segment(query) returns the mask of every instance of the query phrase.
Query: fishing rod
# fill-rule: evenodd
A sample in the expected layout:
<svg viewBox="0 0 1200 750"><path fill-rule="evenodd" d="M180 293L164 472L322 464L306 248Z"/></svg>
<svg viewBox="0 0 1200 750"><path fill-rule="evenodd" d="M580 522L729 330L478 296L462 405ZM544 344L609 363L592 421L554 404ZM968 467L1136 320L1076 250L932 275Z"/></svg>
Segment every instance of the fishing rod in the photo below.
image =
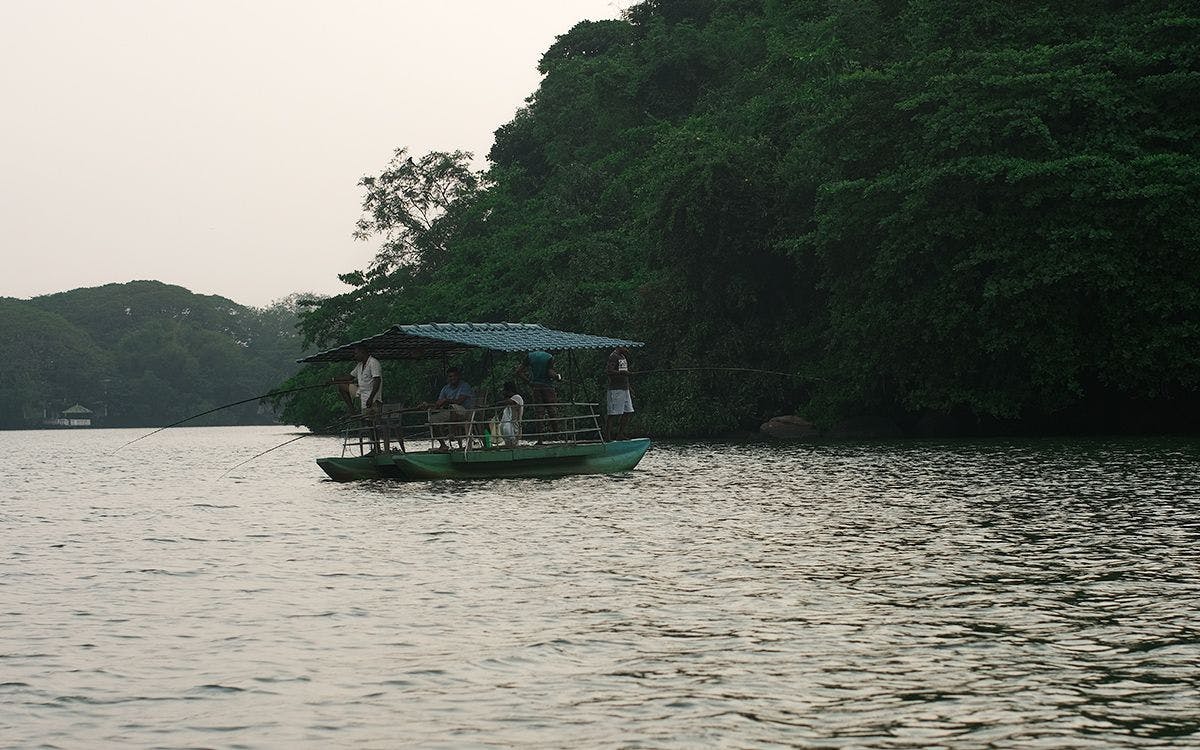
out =
<svg viewBox="0 0 1200 750"><path fill-rule="evenodd" d="M274 446L230 467L223 472L217 479L223 478L233 470L251 462L256 459L269 453L305 438L321 435L331 429L340 425L346 424L363 417L359 414L343 418L329 424L315 431L305 433ZM402 414L424 412L428 409L414 408L392 412L389 414Z"/></svg>
<svg viewBox="0 0 1200 750"><path fill-rule="evenodd" d="M318 432L313 432L300 435L253 456L228 468L218 476L218 479L225 477L230 472L252 461L277 449L307 437L319 434ZM333 426L329 425L326 429Z"/></svg>
<svg viewBox="0 0 1200 750"><path fill-rule="evenodd" d="M311 389L329 387L329 382L314 385L304 386L279 391L275 391L219 406L156 429L146 434L129 441L115 449L110 455L114 454L127 446L156 434L164 430L212 413L224 409L276 396L284 395Z"/></svg>
<svg viewBox="0 0 1200 750"><path fill-rule="evenodd" d="M723 372L740 372L773 375L788 378L811 380L827 380L818 376L805 375L801 373L754 368L709 366L695 367L658 368L646 370L629 371L628 375L639 375L678 372L716 371ZM575 378L563 378L556 382L560 384L573 386L584 385L590 385L586 381L578 379L577 373Z"/></svg>

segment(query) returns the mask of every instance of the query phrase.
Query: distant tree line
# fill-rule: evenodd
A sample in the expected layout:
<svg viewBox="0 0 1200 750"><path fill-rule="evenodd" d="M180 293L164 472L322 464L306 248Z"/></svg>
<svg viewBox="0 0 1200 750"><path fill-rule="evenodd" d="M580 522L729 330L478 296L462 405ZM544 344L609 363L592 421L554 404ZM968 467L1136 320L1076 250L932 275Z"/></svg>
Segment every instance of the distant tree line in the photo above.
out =
<svg viewBox="0 0 1200 750"><path fill-rule="evenodd" d="M105 416L99 422L107 426L143 426L164 424L216 406L265 392L295 370L295 360L303 354L297 329L294 297L261 309L242 306L222 297L195 294L183 288L154 281L137 281L71 291L23 300L0 297L0 427L35 426L46 409L52 413L76 402ZM273 410L250 404L213 415L197 424L249 424L274 422Z"/></svg>
<svg viewBox="0 0 1200 750"><path fill-rule="evenodd" d="M750 427L769 414L796 410L824 425L873 414L913 432L1194 429L1200 385L1200 13L1194 2L1044 2L916 0L650 0L630 8L622 20L581 23L559 38L541 59L542 83L523 109L497 131L486 171L474 172L467 153L398 154L380 174L362 179L366 197L359 235L381 242L373 264L342 276L354 289L311 306L300 315L305 341L323 346L374 333L391 323L438 320L526 321L646 340L637 367L748 366L799 373L795 378L698 372L643 377L638 385L644 427L659 434L709 434ZM327 393L293 398L284 412L289 420L316 426L328 422L337 406ZM310 368L290 382L324 378L329 368Z"/></svg>

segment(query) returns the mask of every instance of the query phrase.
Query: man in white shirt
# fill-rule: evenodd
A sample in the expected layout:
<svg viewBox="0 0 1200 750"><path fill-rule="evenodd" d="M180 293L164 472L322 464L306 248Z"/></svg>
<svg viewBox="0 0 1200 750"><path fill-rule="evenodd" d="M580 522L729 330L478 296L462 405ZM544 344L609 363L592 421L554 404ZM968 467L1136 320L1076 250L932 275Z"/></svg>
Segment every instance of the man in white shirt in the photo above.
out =
<svg viewBox="0 0 1200 750"><path fill-rule="evenodd" d="M380 411L382 403L382 370L380 362L370 354L365 346L357 345L354 349L355 366L348 377L336 379L341 396L353 413L371 414ZM356 397L360 403L357 407L354 401Z"/></svg>

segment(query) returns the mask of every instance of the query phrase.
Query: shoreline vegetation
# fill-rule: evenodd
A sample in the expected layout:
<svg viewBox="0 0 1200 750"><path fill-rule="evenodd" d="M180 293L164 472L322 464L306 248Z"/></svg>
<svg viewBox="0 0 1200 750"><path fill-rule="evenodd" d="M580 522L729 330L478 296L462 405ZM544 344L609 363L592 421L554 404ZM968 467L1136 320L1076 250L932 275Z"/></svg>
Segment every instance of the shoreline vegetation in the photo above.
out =
<svg viewBox="0 0 1200 750"><path fill-rule="evenodd" d="M1184 105L1200 96L1200 12L1185 2L1059 3L1015 9L1010 3L886 2L821 3L750 0L653 0L630 7L622 20L582 22L557 39L540 60L541 84L513 119L498 128L483 172L461 151L410 154L402 147L379 173L363 178L364 210L356 232L379 247L374 262L340 277L354 289L300 309L301 332L317 348L365 337L396 321L526 321L647 341L634 356L635 369L742 366L799 373L794 379L698 372L647 376L634 385L641 430L650 435L700 437L754 431L773 417L795 415L794 431L846 436L1080 434L1196 432L1200 409L1200 109ZM281 404L287 422L327 424L335 400L310 392ZM437 378L401 365L387 378L394 401L426 400ZM579 386L584 393L599 393L598 365L589 363ZM330 371L307 367L286 385L313 383Z"/></svg>
<svg viewBox="0 0 1200 750"><path fill-rule="evenodd" d="M80 390L104 377L133 393L160 393L167 382L180 412L222 400L217 390L193 394L163 375L180 360L214 373L275 372L273 380L226 382L228 398L321 382L345 367L292 365L305 352L359 339L400 321L523 321L647 342L632 355L635 369L749 367L797 374L794 378L702 371L650 374L635 381L636 430L650 436L703 438L757 433L765 423L779 437L1002 436L1197 433L1200 418L1200 108L1200 10L1186 2L1058 3L1015 10L1011 3L871 0L832 4L767 0L652 0L629 7L622 19L579 23L556 40L539 61L542 83L512 120L499 126L483 171L462 150L413 154L401 147L379 173L362 178L363 210L354 234L378 247L372 263L339 276L351 290L328 298L294 298L277 311L232 315L249 326L255 315L297 327L246 342L238 331L195 332L177 307L167 323L128 328L120 314L86 322L66 296L0 301L0 319L25 330L57 338L59 361L107 362L69 374ZM385 399L396 404L426 402L441 384L440 366L385 362ZM275 401L283 422L313 427L328 424L345 409L332 391L314 390ZM567 374L576 398L600 401L602 362L583 356ZM459 361L472 385L496 391L517 362L497 361L487 380L481 356ZM0 408L8 419L24 386L8 376L0 385ZM167 422L179 415L144 407L135 418ZM164 365L145 366L165 346ZM223 311L231 301L203 297Z"/></svg>
<svg viewBox="0 0 1200 750"><path fill-rule="evenodd" d="M78 403L90 410L95 427L156 427L250 395L266 392L295 370L302 342L296 330L296 295L265 308L251 308L215 295L198 295L178 286L144 280L74 290L26 299L0 298L0 429L40 427L43 421ZM272 409L252 402L191 423L197 425L273 424L277 421Z"/></svg>

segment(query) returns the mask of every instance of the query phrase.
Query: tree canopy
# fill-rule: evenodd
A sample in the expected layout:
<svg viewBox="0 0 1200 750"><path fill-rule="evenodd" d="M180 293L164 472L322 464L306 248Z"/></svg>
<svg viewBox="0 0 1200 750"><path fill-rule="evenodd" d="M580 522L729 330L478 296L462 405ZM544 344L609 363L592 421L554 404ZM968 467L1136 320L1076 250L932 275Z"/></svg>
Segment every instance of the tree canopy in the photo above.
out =
<svg viewBox="0 0 1200 750"><path fill-rule="evenodd" d="M883 414L909 427L927 415L955 415L974 425L1095 426L1140 404L1197 405L1200 388L1200 108L1200 14L1193 3L1150 0L1118 3L909 0L651 0L632 7L623 20L580 23L556 41L541 59L542 82L519 113L497 130L486 171L474 173L460 151L411 159L402 149L379 176L366 178L361 236L382 241L374 266L344 275L354 290L306 309L301 324L307 342L324 345L370 334L392 323L437 320L521 320L647 340L638 368L697 365L749 366L796 372L794 380L698 373L642 379L643 425L655 432L701 434L751 426L766 415L797 409L824 424L861 414ZM311 424L327 421L331 400L303 395L290 403L288 418Z"/></svg>
<svg viewBox="0 0 1200 750"><path fill-rule="evenodd" d="M294 360L303 354L296 328L296 299L285 300L265 309L247 308L222 297L195 294L183 288L154 281L139 281L76 290L24 300L0 298L0 426L22 426L79 401L103 415L103 424L114 426L164 424L219 405L268 391L295 369ZM268 423L275 420L271 411L251 404L211 416L205 423Z"/></svg>

